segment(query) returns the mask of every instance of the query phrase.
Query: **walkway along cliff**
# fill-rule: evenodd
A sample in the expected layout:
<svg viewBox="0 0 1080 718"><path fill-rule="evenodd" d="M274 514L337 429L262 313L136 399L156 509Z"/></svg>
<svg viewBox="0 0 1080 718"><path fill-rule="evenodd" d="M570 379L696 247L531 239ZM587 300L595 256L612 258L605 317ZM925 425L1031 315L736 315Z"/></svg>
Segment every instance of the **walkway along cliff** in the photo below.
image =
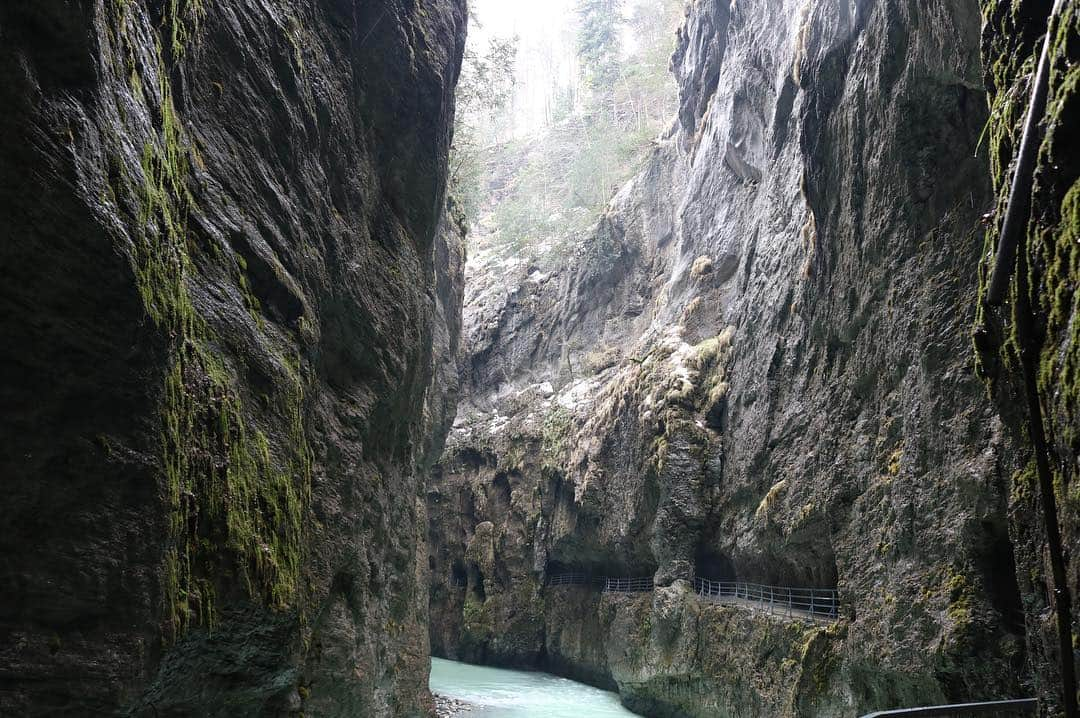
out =
<svg viewBox="0 0 1080 718"><path fill-rule="evenodd" d="M1022 409L1010 370L1020 350L1040 352L1038 387L1052 447L1066 546L1075 555L1076 398L1071 391L1077 272L1069 200L1076 190L1077 3L1068 1L1054 32L1046 133L1036 174L1035 211L1019 269L1036 313L1032 347L1010 337L1005 312L981 310L979 262L994 246L1030 81L1051 3L800 0L755 3L691 2L672 65L680 87L680 117L637 177L621 190L573 257L555 267L477 256L467 271L462 403L445 452L428 485L432 651L438 655L501 665L538 666L617 689L628 707L650 716L852 716L883 708L1036 695L1054 716L1060 691L1050 572ZM700 579L838 592L840 620L814 623L738 605L703 602L693 588ZM557 578L570 575L651 579L652 592L622 593Z"/></svg>
<svg viewBox="0 0 1080 718"><path fill-rule="evenodd" d="M1 444L4 493L0 545L0 715L255 715L385 716L426 714L428 664L422 478L439 452L452 397L431 381L453 369L460 313L462 237L442 213L455 84L466 35L462 0L274 1L232 0L45 0L0 3L0 273Z"/></svg>

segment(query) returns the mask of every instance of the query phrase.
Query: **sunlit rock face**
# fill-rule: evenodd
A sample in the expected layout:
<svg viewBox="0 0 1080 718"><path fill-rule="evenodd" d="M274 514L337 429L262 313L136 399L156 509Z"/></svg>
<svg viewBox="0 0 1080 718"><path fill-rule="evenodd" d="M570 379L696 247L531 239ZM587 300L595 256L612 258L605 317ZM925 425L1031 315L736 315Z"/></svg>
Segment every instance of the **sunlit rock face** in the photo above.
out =
<svg viewBox="0 0 1080 718"><path fill-rule="evenodd" d="M0 3L0 223L2 400L0 470L5 487L0 553L0 715L420 715L428 702L424 510L421 480L438 454L455 397L447 377L454 372L462 286L461 228L443 212L453 94L466 32L464 1L352 0L257 2L249 0L46 0Z"/></svg>
<svg viewBox="0 0 1080 718"><path fill-rule="evenodd" d="M464 404L429 488L433 652L469 660L538 664L619 689L628 703L649 715L849 716L876 708L1023 693L1024 635L1006 511L1010 448L975 372L970 338L982 229L979 218L992 205L988 161L976 148L988 115L980 52L980 8L974 0L937 4L810 1L691 4L672 64L681 89L680 115L639 176L619 192L595 230L556 268L482 258L471 266L465 317ZM838 590L845 605L840 623L817 627L699 603L687 591L693 576ZM656 578L653 596L621 597L578 588L544 588L546 577L568 571Z"/></svg>

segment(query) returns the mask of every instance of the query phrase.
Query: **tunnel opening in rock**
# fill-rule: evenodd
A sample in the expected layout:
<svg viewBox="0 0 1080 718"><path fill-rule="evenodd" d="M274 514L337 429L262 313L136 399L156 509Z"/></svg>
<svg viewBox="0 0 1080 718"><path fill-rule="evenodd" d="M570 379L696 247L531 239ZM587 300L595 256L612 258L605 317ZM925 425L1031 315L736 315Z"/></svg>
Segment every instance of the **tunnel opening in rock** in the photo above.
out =
<svg viewBox="0 0 1080 718"><path fill-rule="evenodd" d="M487 498L492 504L491 510L494 515L503 516L509 513L512 499L512 482L520 481L520 474L516 471L501 471L496 473L492 481L493 491L487 493Z"/></svg>
<svg viewBox="0 0 1080 718"><path fill-rule="evenodd" d="M839 582L839 574L836 557L827 523L821 519L805 522L797 532L793 532L782 544L770 546L768 551L760 553L754 561L740 567L742 575L753 576L752 580L773 585L822 590L835 590Z"/></svg>
<svg viewBox="0 0 1080 718"><path fill-rule="evenodd" d="M467 586L468 582L468 573L463 561L459 559L455 559L451 565L450 585L455 588L463 588Z"/></svg>
<svg viewBox="0 0 1080 718"><path fill-rule="evenodd" d="M1015 634L1022 635L1025 631L1025 619L1019 584L1017 577L1014 548L1005 525L995 522L983 521L980 526L984 536L980 551L977 555L977 567L986 585L990 602L1000 615L1003 627Z"/></svg>
<svg viewBox="0 0 1080 718"><path fill-rule="evenodd" d="M695 557L695 576L715 581L737 581L737 576L734 564L726 554L706 545L699 545Z"/></svg>
<svg viewBox="0 0 1080 718"><path fill-rule="evenodd" d="M561 547L548 562L548 575L554 575L554 568L558 568L560 573L570 573L579 572L594 578L641 578L653 576L658 567L655 561L644 554L628 556L608 551L585 550L581 547Z"/></svg>
<svg viewBox="0 0 1080 718"><path fill-rule="evenodd" d="M469 568L468 575L468 584L471 596L476 601L483 604L487 599L486 591L484 583L485 579L484 575L480 569L474 565Z"/></svg>
<svg viewBox="0 0 1080 718"><path fill-rule="evenodd" d="M590 567L577 563L569 563L557 560L551 560L546 563L545 569L545 573L549 576L577 573L586 574L590 573Z"/></svg>

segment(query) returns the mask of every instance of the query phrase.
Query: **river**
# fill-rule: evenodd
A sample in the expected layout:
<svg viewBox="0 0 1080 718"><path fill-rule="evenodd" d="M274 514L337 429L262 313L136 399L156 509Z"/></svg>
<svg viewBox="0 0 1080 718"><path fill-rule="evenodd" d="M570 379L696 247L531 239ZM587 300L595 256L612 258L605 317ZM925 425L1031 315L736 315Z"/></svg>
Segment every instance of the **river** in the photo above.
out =
<svg viewBox="0 0 1080 718"><path fill-rule="evenodd" d="M470 718L625 718L637 715L622 707L616 694L545 673L517 671L470 665L433 657L430 682L432 692L468 703L474 706L466 715Z"/></svg>

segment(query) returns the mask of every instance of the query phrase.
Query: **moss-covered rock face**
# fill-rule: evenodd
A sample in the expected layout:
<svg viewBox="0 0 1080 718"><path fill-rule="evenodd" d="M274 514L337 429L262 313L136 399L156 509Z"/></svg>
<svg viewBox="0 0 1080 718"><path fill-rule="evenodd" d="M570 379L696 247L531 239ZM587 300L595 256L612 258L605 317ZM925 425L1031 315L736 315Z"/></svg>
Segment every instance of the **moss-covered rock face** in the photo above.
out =
<svg viewBox="0 0 1080 718"><path fill-rule="evenodd" d="M7 234L0 250L6 285L0 303L4 412L0 427L7 492L0 560L5 599L0 612L0 714L53 710L79 715L129 709L140 714L250 714L401 715L421 712L426 696L426 598L423 585L424 508L418 475L439 451L453 405L463 263L459 223L444 217L443 202L453 94L465 31L463 2L280 2L195 0L48 0L0 7L0 133L0 209Z"/></svg>
<svg viewBox="0 0 1080 718"><path fill-rule="evenodd" d="M1031 194L1033 210L1020 247L1016 274L1003 308L981 306L975 329L975 343L981 376L986 380L1017 450L1007 469L1011 470L1010 514L1028 625L1033 628L1027 641L1035 690L1052 702L1060 693L1056 630L1048 590L1052 584L1035 465L1028 437L1022 364L1029 366L1034 376L1050 448L1058 510L1068 563L1068 580L1073 599L1074 647L1080 630L1076 627L1077 595L1080 585L1080 479L1080 314L1080 134L1080 9L1075 2L1063 2L1061 15L1050 28L1050 59L1049 92L1045 115L1041 118L1038 157ZM988 0L982 3L985 20L982 50L992 109L986 135L996 199L983 253L988 257L996 246L1027 110L1034 73L1043 45L1052 2L999 2ZM980 269L985 280L991 270L989 258Z"/></svg>
<svg viewBox="0 0 1080 718"><path fill-rule="evenodd" d="M853 716L876 709L952 700L1008 698L1027 692L1020 588L1013 563L1007 510L1010 444L975 372L971 340L984 214L992 204L988 152L978 144L987 120L978 2L735 3L701 0L691 3L673 63L683 96L678 124L566 264L547 273L527 263L477 262L465 308L467 351L463 407L428 493L432 523L432 648L452 656L463 646L464 606L488 606L469 657L504 654L611 686L649 715ZM837 589L847 606L841 624L826 632L738 610L703 606L677 589L692 575ZM542 588L540 606L510 594L566 571L653 578L661 589L652 597L616 599L580 588ZM491 534L483 596L452 588L454 574L466 575L480 524Z"/></svg>

